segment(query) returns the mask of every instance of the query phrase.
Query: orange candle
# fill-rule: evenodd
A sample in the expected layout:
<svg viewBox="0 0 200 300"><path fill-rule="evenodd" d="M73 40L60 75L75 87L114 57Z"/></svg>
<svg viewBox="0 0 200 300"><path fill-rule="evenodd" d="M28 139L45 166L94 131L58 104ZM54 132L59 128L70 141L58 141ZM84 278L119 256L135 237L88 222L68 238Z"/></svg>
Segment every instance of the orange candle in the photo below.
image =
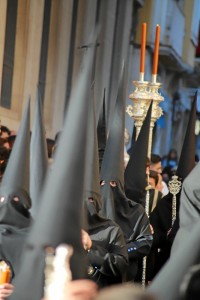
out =
<svg viewBox="0 0 200 300"><path fill-rule="evenodd" d="M160 35L160 27L158 24L156 27L155 47L154 50L154 54L153 65L152 74L155 75L157 74L158 64L159 49Z"/></svg>
<svg viewBox="0 0 200 300"><path fill-rule="evenodd" d="M146 42L146 23L142 23L142 30L141 43L140 64L140 73L144 73L145 69L145 58Z"/></svg>
<svg viewBox="0 0 200 300"><path fill-rule="evenodd" d="M0 284L8 283L10 282L11 274L10 268L7 266L1 270L0 271Z"/></svg>

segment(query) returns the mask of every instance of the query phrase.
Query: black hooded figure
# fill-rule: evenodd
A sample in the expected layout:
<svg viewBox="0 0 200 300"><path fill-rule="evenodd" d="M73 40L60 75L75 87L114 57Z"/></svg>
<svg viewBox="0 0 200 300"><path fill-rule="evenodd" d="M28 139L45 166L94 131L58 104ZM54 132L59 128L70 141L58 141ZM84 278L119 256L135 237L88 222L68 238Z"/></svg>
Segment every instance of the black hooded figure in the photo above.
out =
<svg viewBox="0 0 200 300"><path fill-rule="evenodd" d="M149 253L152 242L152 237L150 232L149 221L144 209L141 205L127 198L124 191L124 139L125 105L125 99L123 91L124 85L124 69L123 67L113 118L102 164L101 171L101 193L103 201L102 215L116 222L121 228L125 238L127 250L129 258L128 276L127 279L133 281L137 272L138 259L145 256Z"/></svg>
<svg viewBox="0 0 200 300"><path fill-rule="evenodd" d="M152 108L153 102L151 102L137 140L134 144L130 158L124 173L125 187L125 192L127 197L132 200L141 204L145 208L146 204L146 200L147 176L147 165L148 161L147 159L148 153L148 149L149 135L151 118ZM153 195L150 194L149 213L152 209Z"/></svg>
<svg viewBox="0 0 200 300"><path fill-rule="evenodd" d="M172 228L172 202L173 194L169 193L159 201L157 205L152 213L150 217L150 221L154 229L154 243L159 251L157 254L156 263L155 273L157 273L164 264L170 255L172 245L177 232L179 228L179 211L180 203L181 192L181 188L179 192L176 196L176 213L177 211L176 219ZM196 112L197 92L192 104L191 111L186 132L178 165L177 169L176 174L182 183L194 167L195 165L195 128ZM182 205L183 208L188 205L185 201ZM188 211L190 215L190 208Z"/></svg>
<svg viewBox="0 0 200 300"><path fill-rule="evenodd" d="M150 216L157 203L158 197L162 197L156 193L156 190L149 185L148 189L149 197L149 207L146 207L147 187L147 174L148 160L147 158L148 152L149 136L151 120L153 102L152 100L143 123L141 130L132 150L128 164L125 171L125 190L126 194L129 198L142 205L146 209L148 209L148 214ZM153 241L152 247L147 260L146 275L146 282L150 281L152 278L152 272L154 264L155 258L154 239ZM141 258L139 262L138 274L135 280L141 282L142 276L143 261Z"/></svg>
<svg viewBox="0 0 200 300"><path fill-rule="evenodd" d="M87 160L86 168L85 181L86 195L84 201L84 205L87 219L88 227L87 231L92 241L92 246L88 254L88 259L90 266L89 278L97 282L100 287L122 282L127 277L125 277L128 264L128 256L126 248L126 244L120 227L111 220L101 217L99 213L102 206L101 201L99 182L99 166L97 144L97 135L95 117L95 113L90 106L90 114L88 118L88 134L86 155L86 162Z"/></svg>
<svg viewBox="0 0 200 300"><path fill-rule="evenodd" d="M18 274L20 263L23 246L29 232L29 229L32 219L29 212L29 208L31 207L31 201L28 193L29 189L29 160L30 138L30 99L27 104L19 130L4 174L0 189L0 260L4 260L11 268L12 272L12 278Z"/></svg>
<svg viewBox="0 0 200 300"><path fill-rule="evenodd" d="M41 300L43 296L44 284L45 250L46 246L55 248L61 244L70 244L73 248L73 255L70 261L70 266L73 279L84 278L86 275L86 255L84 251L81 238L82 218L82 204L84 183L85 165L85 156L87 133L87 125L89 105L89 95L91 75L91 71L96 40L94 37L91 41L91 46L84 57L83 66L78 77L69 101L64 124L58 147L55 154L55 158L52 170L48 175L42 194L41 203L37 219L32 228L27 241L22 264L18 275L14 283L15 287L14 292L10 299L19 300ZM80 156L80 146L82 151Z"/></svg>

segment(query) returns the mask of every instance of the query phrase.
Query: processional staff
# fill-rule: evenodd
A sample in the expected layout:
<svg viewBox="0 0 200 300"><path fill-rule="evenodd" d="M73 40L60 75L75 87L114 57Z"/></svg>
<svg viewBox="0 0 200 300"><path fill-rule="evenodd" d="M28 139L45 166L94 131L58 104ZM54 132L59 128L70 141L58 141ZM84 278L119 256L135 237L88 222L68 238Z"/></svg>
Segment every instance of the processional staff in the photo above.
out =
<svg viewBox="0 0 200 300"><path fill-rule="evenodd" d="M143 23L142 26L141 45L140 60L140 72L139 81L133 81L133 85L136 87L132 94L129 95L129 97L133 102L133 106L129 105L125 111L134 119L134 124L136 128L136 140L138 137L144 120L151 102L153 100L151 119L149 134L148 152L147 155L150 159L152 144L153 127L156 121L162 114L162 110L159 106L159 102L164 101L164 99L158 91L162 84L157 82L158 59L159 53L160 29L159 25L156 26L155 44L154 51L154 55L152 71L152 75L151 82L144 81L145 67L145 60L146 38L146 23ZM144 256L143 261L142 286L145 287L146 279L146 258ZM146 197L145 210L147 215L149 216L149 190L147 189ZM149 178L146 179L149 180Z"/></svg>

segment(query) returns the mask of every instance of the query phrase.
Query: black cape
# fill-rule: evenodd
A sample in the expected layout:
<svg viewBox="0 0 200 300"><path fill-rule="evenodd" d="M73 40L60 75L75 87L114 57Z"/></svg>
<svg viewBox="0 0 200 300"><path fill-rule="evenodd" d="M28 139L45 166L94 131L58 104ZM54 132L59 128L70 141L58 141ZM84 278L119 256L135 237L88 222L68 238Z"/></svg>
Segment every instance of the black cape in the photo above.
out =
<svg viewBox="0 0 200 300"><path fill-rule="evenodd" d="M180 193L176 195L177 203L177 217L172 229L172 194L168 193L164 198L158 200L156 207L150 215L150 222L154 230L153 248L156 252L155 263L154 276L158 272L168 259L170 256L171 247L176 233L178 229L178 224L179 216L178 214L180 202Z"/></svg>
<svg viewBox="0 0 200 300"><path fill-rule="evenodd" d="M127 278L130 282L134 280L137 272L138 266L138 259L144 257L149 253L153 240L150 230L148 218L143 207L139 204L127 198L118 180L117 183L117 187L111 187L108 181L101 188L102 195L105 199L103 202L108 204L107 208L104 206L102 211L103 215L106 215L116 222L120 227L124 234L129 260L128 274ZM112 210L108 209L112 207Z"/></svg>
<svg viewBox="0 0 200 300"><path fill-rule="evenodd" d="M157 260L158 254L157 247L155 243L155 239L154 235L156 234L153 234L153 243L150 252L147 257L146 266L146 283L151 282L157 271ZM153 188L150 188L149 191L149 216L151 220L151 215L156 208L160 200L161 202L162 195L163 194L159 191ZM142 260L140 263L141 267L138 273L137 278L138 281L141 282L142 276L142 264L143 266ZM145 198L144 201L145 203Z"/></svg>
<svg viewBox="0 0 200 300"><path fill-rule="evenodd" d="M84 204L85 209L87 216L88 228L88 232L92 241L92 247L89 252L88 255L89 264L93 267L93 272L91 272L89 277L98 283L100 287L102 287L113 284L120 283L126 280L126 274L128 263L128 256L126 248L126 244L121 230L117 224L110 220L102 217L98 214L101 207L100 196L95 193L91 193L92 197L85 199Z"/></svg>

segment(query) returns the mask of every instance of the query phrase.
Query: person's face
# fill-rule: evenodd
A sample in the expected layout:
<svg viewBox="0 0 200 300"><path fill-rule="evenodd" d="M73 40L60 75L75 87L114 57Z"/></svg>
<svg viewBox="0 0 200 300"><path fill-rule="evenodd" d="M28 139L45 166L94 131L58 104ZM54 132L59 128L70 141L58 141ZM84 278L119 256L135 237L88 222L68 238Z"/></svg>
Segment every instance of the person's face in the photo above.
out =
<svg viewBox="0 0 200 300"><path fill-rule="evenodd" d="M161 192L162 192L163 187L162 182L162 175L160 174L158 174L158 178L159 178L158 182L156 186L156 189Z"/></svg>
<svg viewBox="0 0 200 300"><path fill-rule="evenodd" d="M7 149L10 149L10 146L8 142L5 142L3 146Z"/></svg>
<svg viewBox="0 0 200 300"><path fill-rule="evenodd" d="M177 154L176 151L172 150L170 154L170 158L172 159L176 159L177 158Z"/></svg>
<svg viewBox="0 0 200 300"><path fill-rule="evenodd" d="M4 138L8 138L8 136L9 136L7 132L3 131L1 131L1 137Z"/></svg>
<svg viewBox="0 0 200 300"><path fill-rule="evenodd" d="M146 174L149 175L150 171L150 166L147 166L146 169Z"/></svg>
<svg viewBox="0 0 200 300"><path fill-rule="evenodd" d="M150 166L150 170L156 171L159 175L160 174L162 173L162 167L161 162L157 162L159 163L151 164Z"/></svg>
<svg viewBox="0 0 200 300"><path fill-rule="evenodd" d="M153 189L154 187L155 189L155 179L153 177L149 177L149 183Z"/></svg>

